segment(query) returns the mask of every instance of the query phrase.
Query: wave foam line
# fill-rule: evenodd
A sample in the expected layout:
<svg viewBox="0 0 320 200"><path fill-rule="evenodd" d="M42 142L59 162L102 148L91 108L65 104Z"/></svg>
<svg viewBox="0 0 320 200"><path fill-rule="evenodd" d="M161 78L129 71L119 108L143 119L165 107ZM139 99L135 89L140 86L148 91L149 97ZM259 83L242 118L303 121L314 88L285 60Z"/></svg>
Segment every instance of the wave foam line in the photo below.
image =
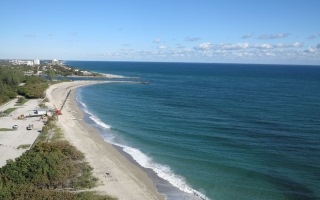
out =
<svg viewBox="0 0 320 200"><path fill-rule="evenodd" d="M169 166L159 164L152 161L152 159L138 149L127 146L117 143L116 143L112 140L107 141L122 148L124 149L122 150L132 156L133 159L142 166L142 167L151 169L161 178L168 181L171 184L175 187L184 192L195 195L196 196L203 200L208 200L210 199L203 194L198 191L193 189L189 186L188 185L182 176L179 176L173 173ZM94 121L97 125L107 129L110 129L111 127L103 122L89 111L86 104L82 102L77 98L77 100L81 105L83 107L83 111L88 114L89 114L89 118Z"/></svg>
<svg viewBox="0 0 320 200"><path fill-rule="evenodd" d="M127 146L126 146L119 144L113 144L122 147L124 152L125 152L132 156L133 159L142 166L142 167L151 169L161 178L168 181L171 184L182 191L187 193L192 194L204 200L208 200L210 199L203 194L198 191L191 188L186 182L183 177L177 175L173 173L169 166L159 164L152 161L152 159L138 149Z"/></svg>
<svg viewBox="0 0 320 200"><path fill-rule="evenodd" d="M86 104L82 102L77 98L77 100L81 105L83 107L83 111L88 114L90 119L95 122L95 123L103 128L107 129L111 129L111 126L108 125L103 122L96 116L89 111Z"/></svg>

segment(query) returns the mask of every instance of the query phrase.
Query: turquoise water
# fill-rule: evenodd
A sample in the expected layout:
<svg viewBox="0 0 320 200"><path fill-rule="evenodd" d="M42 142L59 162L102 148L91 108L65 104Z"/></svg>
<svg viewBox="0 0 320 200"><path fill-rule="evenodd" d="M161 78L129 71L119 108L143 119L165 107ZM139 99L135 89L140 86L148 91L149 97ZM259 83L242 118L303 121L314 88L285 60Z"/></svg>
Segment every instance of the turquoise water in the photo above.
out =
<svg viewBox="0 0 320 200"><path fill-rule="evenodd" d="M320 67L307 66L217 64L115 62L69 62L67 64L84 69L136 78L128 79L135 81L150 81L151 85L133 84L114 84L94 85L80 89L78 95L84 110L88 112L88 121L97 128L107 141L121 146L142 166L153 169L158 175L183 191L196 194L204 198L220 200L241 199L281 200L320 199L320 76ZM193 199L190 197L178 197L167 191L168 199Z"/></svg>

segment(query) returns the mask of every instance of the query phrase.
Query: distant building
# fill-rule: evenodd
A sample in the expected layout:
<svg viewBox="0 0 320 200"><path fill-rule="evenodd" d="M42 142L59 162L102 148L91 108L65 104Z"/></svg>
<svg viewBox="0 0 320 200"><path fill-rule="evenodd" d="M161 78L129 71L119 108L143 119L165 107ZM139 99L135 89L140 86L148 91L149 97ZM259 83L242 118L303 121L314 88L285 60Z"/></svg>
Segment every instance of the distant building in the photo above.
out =
<svg viewBox="0 0 320 200"><path fill-rule="evenodd" d="M17 65L21 65L34 66L34 61L30 60L15 60L11 61L13 64Z"/></svg>
<svg viewBox="0 0 320 200"><path fill-rule="evenodd" d="M52 65L60 65L60 63L57 59L53 59L55 60L52 60Z"/></svg>
<svg viewBox="0 0 320 200"><path fill-rule="evenodd" d="M82 74L86 76L88 76L92 75L92 73L87 71L82 71Z"/></svg>
<svg viewBox="0 0 320 200"><path fill-rule="evenodd" d="M34 65L40 65L40 60L39 59L35 59L33 62Z"/></svg>
<svg viewBox="0 0 320 200"><path fill-rule="evenodd" d="M24 65L33 66L33 61L23 60L17 60L16 63L18 65Z"/></svg>

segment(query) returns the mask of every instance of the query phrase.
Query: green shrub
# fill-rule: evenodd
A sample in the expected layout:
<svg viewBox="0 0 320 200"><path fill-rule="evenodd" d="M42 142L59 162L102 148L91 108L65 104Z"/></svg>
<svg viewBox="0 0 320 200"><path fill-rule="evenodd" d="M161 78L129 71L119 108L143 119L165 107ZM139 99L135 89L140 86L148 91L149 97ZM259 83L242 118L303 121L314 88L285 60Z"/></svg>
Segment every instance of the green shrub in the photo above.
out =
<svg viewBox="0 0 320 200"><path fill-rule="evenodd" d="M84 155L74 147L65 141L57 141L59 142L42 143L38 143L30 150L14 161L12 160L8 160L6 165L0 169L0 199L84 199L82 200L91 199L115 199L108 196L102 196L91 192L79 193L71 193L66 191L72 189L80 189L91 188L95 186L97 179L92 176L92 169L84 160Z"/></svg>

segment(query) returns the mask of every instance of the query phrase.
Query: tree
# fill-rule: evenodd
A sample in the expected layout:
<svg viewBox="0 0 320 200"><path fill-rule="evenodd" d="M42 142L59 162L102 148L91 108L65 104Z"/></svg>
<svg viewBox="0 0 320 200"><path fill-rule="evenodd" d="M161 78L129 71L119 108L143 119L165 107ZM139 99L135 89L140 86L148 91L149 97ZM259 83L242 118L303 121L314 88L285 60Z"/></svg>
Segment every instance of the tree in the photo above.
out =
<svg viewBox="0 0 320 200"><path fill-rule="evenodd" d="M54 70L50 69L49 69L46 74L47 74L47 75L50 81L51 80L52 81L56 76L56 74Z"/></svg>

